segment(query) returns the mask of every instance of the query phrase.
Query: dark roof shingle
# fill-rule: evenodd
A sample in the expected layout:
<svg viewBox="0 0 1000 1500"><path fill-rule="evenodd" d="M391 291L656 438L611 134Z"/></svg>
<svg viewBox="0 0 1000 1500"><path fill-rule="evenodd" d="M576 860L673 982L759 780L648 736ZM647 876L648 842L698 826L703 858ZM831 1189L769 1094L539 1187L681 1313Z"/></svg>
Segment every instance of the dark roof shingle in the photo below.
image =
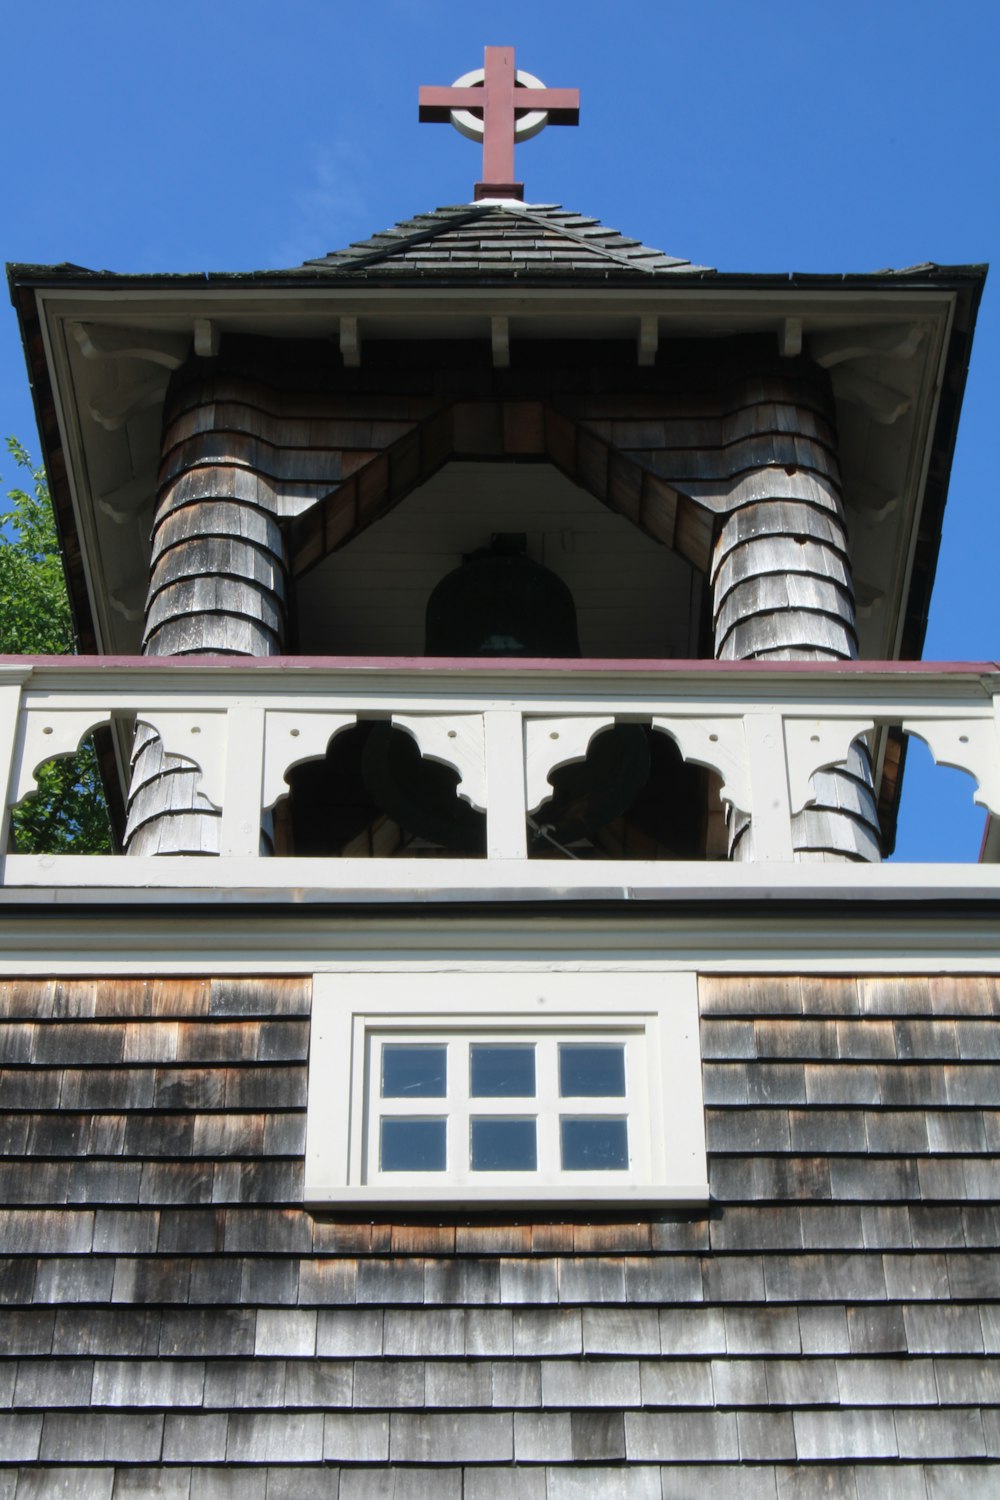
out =
<svg viewBox="0 0 1000 1500"><path fill-rule="evenodd" d="M414 277L555 274L620 276L708 270L649 247L600 224L597 220L568 211L557 205L525 205L514 202L487 202L441 208L402 222L363 241L305 263L302 271L328 271L338 275Z"/></svg>

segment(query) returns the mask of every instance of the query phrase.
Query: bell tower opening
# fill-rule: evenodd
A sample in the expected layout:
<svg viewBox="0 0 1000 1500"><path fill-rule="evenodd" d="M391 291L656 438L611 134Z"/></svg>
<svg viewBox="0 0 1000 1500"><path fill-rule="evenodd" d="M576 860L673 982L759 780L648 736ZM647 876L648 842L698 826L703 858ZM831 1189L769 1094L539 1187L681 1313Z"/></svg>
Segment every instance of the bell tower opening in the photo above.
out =
<svg viewBox="0 0 1000 1500"><path fill-rule="evenodd" d="M430 593L468 556L487 547L496 535L523 535L526 560L552 571L571 593L576 612L580 655L585 658L679 659L712 656L706 580L690 562L653 540L547 463L451 461L399 505L299 579L296 590L297 648L304 655L424 656L425 616Z"/></svg>

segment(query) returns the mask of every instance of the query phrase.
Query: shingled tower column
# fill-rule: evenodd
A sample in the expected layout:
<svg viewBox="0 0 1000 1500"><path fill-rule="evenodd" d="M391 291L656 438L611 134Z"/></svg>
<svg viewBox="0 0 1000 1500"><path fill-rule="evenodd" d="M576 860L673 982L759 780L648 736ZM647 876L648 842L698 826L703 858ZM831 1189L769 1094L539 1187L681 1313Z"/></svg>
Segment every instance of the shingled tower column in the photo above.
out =
<svg viewBox="0 0 1000 1500"><path fill-rule="evenodd" d="M143 652L152 656L213 655L268 656L284 649L286 570L282 533L277 519L266 504L267 493L253 469L240 462L232 434L214 430L216 393L211 378L178 387L167 413L154 526L150 589L147 597ZM200 772L191 763L165 753L157 732L139 722L133 746L125 844L129 855L219 853L220 814L198 790Z"/></svg>
<svg viewBox="0 0 1000 1500"><path fill-rule="evenodd" d="M830 476L803 475L792 470L762 470L762 494L729 514L719 535L712 566L715 655L721 660L825 661L857 658L854 595L842 501ZM870 756L864 744L854 744L847 767L819 773L814 777L815 802L792 819L792 839L796 860L878 860L881 856ZM730 829L730 855L736 861L754 860L753 829L747 816L734 816Z"/></svg>

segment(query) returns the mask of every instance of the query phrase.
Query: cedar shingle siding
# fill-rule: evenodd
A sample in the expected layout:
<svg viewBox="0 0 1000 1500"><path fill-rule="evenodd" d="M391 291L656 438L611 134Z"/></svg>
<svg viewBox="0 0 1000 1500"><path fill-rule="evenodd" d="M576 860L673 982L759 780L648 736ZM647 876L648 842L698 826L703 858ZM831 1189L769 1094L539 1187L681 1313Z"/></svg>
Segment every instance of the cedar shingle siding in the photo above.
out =
<svg viewBox="0 0 1000 1500"><path fill-rule="evenodd" d="M302 979L27 981L2 984L2 1334L0 1338L0 1496L172 1497L431 1497L435 1500L756 1498L993 1497L1000 1437L1000 1285L997 1154L1000 1150L1000 979L701 979L702 1031L712 1210L629 1222L322 1222L300 1208L310 984Z"/></svg>

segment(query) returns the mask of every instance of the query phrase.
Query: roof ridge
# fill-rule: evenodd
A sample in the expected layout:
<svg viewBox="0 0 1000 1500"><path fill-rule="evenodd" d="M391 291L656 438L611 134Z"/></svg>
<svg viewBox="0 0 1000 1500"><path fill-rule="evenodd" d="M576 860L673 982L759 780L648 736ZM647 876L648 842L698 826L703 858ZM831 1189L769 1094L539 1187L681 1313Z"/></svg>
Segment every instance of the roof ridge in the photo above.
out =
<svg viewBox="0 0 1000 1500"><path fill-rule="evenodd" d="M377 240L391 239L391 243L377 246L364 253L352 254L354 244L320 257L306 261L304 265L318 265L331 262L349 262L352 267L363 267L436 237L447 229L463 225L483 216L492 205L471 204L443 207L398 223L374 234L367 241L355 242L362 253ZM428 220L432 221L412 230L408 227Z"/></svg>
<svg viewBox="0 0 1000 1500"><path fill-rule="evenodd" d="M639 258L601 243L593 244L602 235L614 235L624 239L617 230L607 228L596 220L589 220L595 231L588 235L579 230L560 223L559 232L590 250L596 250L607 258L631 269L636 268L651 274L653 267L641 263ZM664 252L648 247L633 239L632 243L649 255L656 255L680 265L687 262L666 256ZM524 216L539 224L551 224L552 220L533 212L526 206L523 212ZM572 214L574 218L587 220L585 215Z"/></svg>

